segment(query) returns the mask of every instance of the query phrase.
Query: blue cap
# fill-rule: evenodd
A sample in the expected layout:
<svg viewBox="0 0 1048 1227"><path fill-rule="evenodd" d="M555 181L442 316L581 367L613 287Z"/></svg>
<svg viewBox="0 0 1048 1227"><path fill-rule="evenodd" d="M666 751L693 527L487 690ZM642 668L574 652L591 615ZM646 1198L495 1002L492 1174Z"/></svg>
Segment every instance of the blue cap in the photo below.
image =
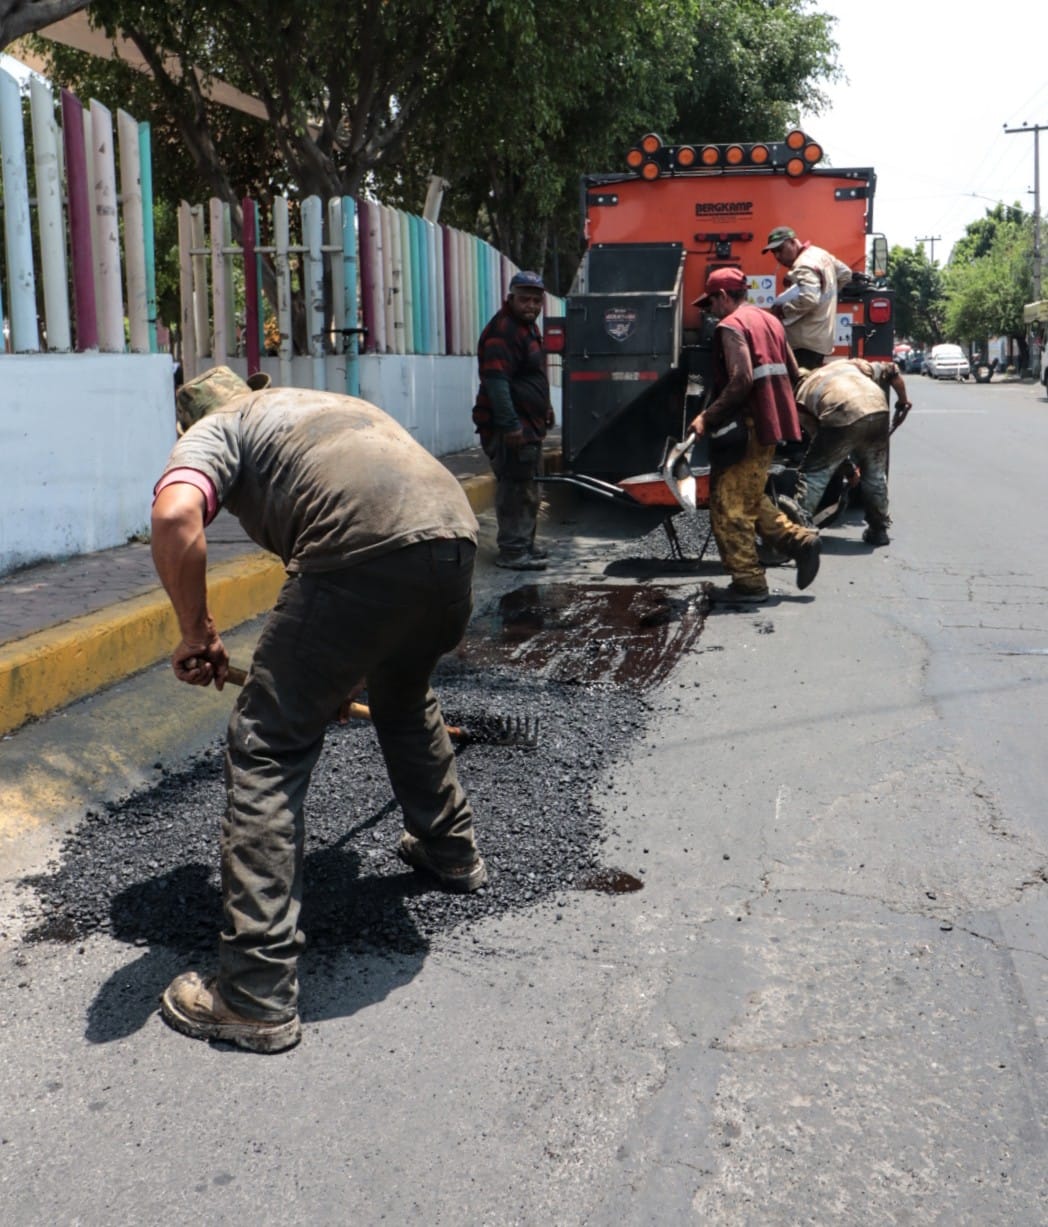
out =
<svg viewBox="0 0 1048 1227"><path fill-rule="evenodd" d="M518 271L511 279L509 285L510 292L516 289L531 289L545 291L542 275L533 271Z"/></svg>

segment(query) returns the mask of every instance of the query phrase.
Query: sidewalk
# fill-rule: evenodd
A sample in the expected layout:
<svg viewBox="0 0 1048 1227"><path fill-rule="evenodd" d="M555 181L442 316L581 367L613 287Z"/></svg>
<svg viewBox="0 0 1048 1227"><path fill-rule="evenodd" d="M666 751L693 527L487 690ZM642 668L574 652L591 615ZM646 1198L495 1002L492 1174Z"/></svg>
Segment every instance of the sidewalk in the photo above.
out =
<svg viewBox="0 0 1048 1227"><path fill-rule="evenodd" d="M148 543L136 541L106 550L28 567L0 578L0 735L166 658L177 639L177 624L154 570ZM274 556L257 548L230 514L221 512L207 532L209 601L218 624L228 630L269 610L284 579L284 568ZM477 515L493 505L494 485L484 452L479 447L441 457L444 464L459 479Z"/></svg>

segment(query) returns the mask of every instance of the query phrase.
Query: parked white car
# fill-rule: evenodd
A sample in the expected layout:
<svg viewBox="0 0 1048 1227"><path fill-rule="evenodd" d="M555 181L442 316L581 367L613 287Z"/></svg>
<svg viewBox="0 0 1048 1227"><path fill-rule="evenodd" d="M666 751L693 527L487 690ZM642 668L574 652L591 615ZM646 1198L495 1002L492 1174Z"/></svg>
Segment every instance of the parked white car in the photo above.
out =
<svg viewBox="0 0 1048 1227"><path fill-rule="evenodd" d="M944 343L932 347L925 358L925 374L937 379L943 378L966 379L970 377L970 364L960 345Z"/></svg>

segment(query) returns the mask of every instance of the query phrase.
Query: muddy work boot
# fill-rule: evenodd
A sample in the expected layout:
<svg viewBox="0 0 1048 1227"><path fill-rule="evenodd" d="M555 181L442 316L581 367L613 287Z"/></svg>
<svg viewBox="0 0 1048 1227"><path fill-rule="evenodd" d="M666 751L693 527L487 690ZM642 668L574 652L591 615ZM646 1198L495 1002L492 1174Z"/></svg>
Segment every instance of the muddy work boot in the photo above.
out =
<svg viewBox="0 0 1048 1227"><path fill-rule="evenodd" d="M820 567L821 543L819 536L815 535L794 554L796 565L796 583L799 590L805 590L815 579Z"/></svg>
<svg viewBox="0 0 1048 1227"><path fill-rule="evenodd" d="M518 554L499 554L495 560L495 565L500 568L521 571L534 571L545 570L547 565L544 558L528 552L523 552Z"/></svg>
<svg viewBox="0 0 1048 1227"><path fill-rule="evenodd" d="M432 876L445 890L455 893L471 893L485 885L488 879L486 867L482 858L478 854L473 861L457 866L450 866L434 861L423 842L406 831L402 836L397 850L399 858L414 869Z"/></svg>
<svg viewBox="0 0 1048 1227"><path fill-rule="evenodd" d="M864 530L862 537L863 542L869 545L876 546L886 546L890 544L890 538L886 529L883 525L879 525L875 526L871 525Z"/></svg>
<svg viewBox="0 0 1048 1227"><path fill-rule="evenodd" d="M547 559L549 552L547 547L536 541L529 546L527 553L532 559L541 560Z"/></svg>
<svg viewBox="0 0 1048 1227"><path fill-rule="evenodd" d="M161 1013L166 1022L176 1030L192 1038L223 1041L251 1051L262 1053L276 1053L294 1046L301 1039L301 1026L297 1013L288 1019L277 1021L250 1018L237 1014L226 1003L218 991L216 977L202 978L195 970L178 975L161 996Z"/></svg>
<svg viewBox="0 0 1048 1227"><path fill-rule="evenodd" d="M724 586L710 585L706 586L706 595L711 605L730 605L739 606L764 604L769 600L770 592L766 589L752 589L740 588L732 582Z"/></svg>

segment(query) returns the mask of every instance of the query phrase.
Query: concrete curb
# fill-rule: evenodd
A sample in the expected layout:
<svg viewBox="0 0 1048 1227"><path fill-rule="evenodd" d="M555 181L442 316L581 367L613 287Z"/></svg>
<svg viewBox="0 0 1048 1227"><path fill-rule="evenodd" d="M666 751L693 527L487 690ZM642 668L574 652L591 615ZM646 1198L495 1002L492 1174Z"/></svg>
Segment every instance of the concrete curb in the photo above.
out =
<svg viewBox="0 0 1048 1227"><path fill-rule="evenodd" d="M159 586L154 590L0 646L0 736L167 658L178 639L177 623L164 590ZM244 556L208 569L209 603L218 625L226 632L270 610L285 578L284 566L271 555L247 545ZM488 474L459 479L475 515L491 509L494 499L494 479Z"/></svg>
<svg viewBox="0 0 1048 1227"><path fill-rule="evenodd" d="M178 625L165 593L158 589L0 646L0 735L164 659L178 640ZM269 555L258 551L212 568L208 574L209 603L219 625L230 629L272 606L284 578L284 568Z"/></svg>

